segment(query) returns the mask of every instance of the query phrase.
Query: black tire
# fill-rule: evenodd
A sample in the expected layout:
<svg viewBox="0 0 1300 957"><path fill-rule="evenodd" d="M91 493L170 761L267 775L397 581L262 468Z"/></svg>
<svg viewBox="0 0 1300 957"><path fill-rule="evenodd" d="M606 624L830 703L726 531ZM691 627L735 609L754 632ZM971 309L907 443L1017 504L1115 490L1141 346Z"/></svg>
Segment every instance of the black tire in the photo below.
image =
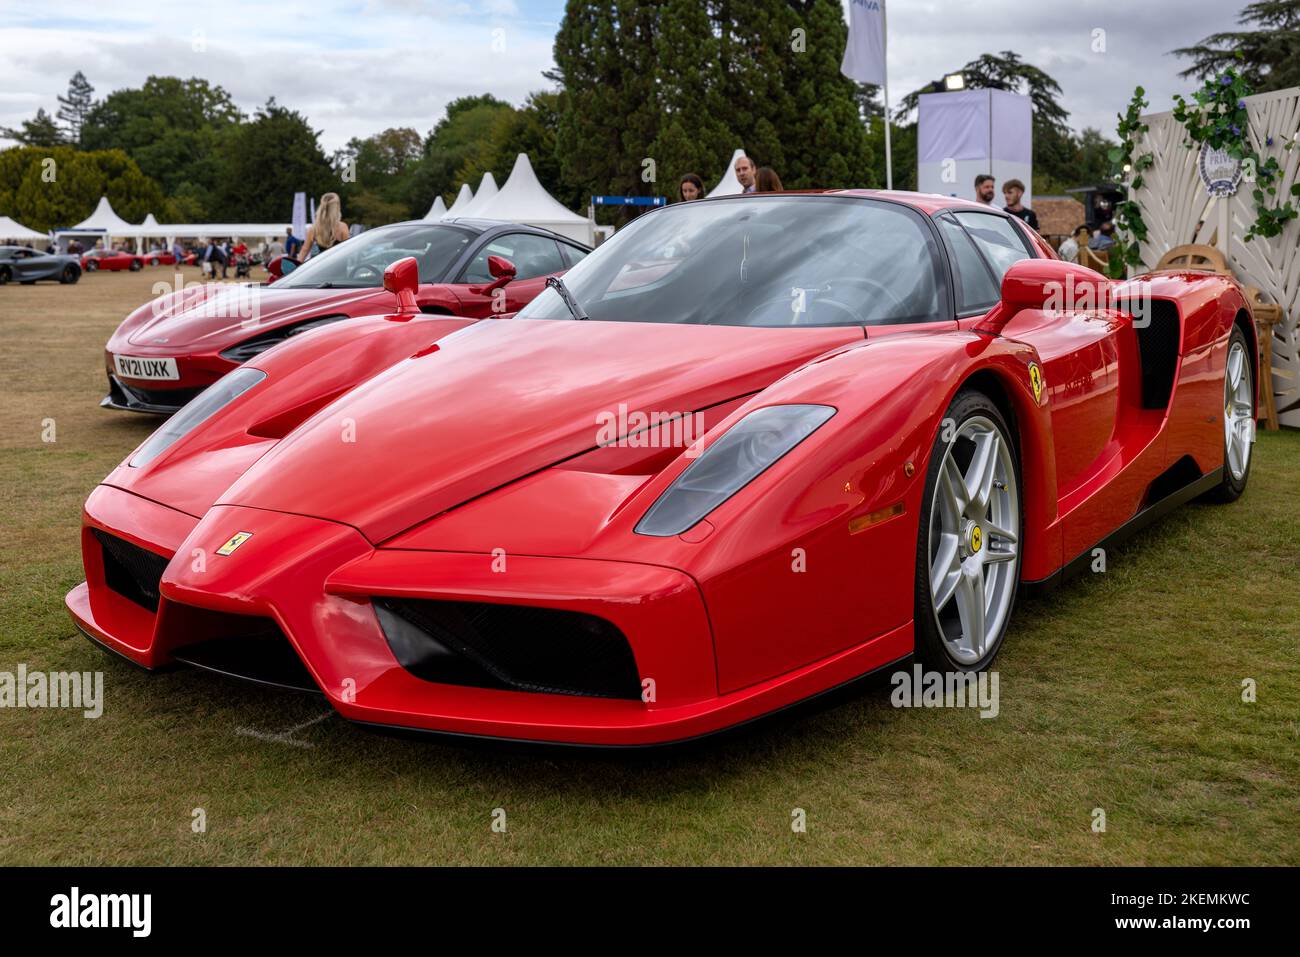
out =
<svg viewBox="0 0 1300 957"><path fill-rule="evenodd" d="M936 487L947 447L947 437L960 433L963 424L973 417L981 416L995 423L1011 456L1017 485L1019 550L1023 556L1024 526L1024 501L1021 463L1016 438L996 404L982 392L967 388L958 392L944 416L945 421L951 420L951 430L941 426L930 453L921 510L919 514L914 597L914 632L916 656L928 669L947 672L979 672L988 668L998 653L1015 610L1018 587L1014 587L1001 629L982 657L973 663L960 662L949 653L936 621L930 584L930 525ZM1015 585L1019 583L1021 564L1017 559Z"/></svg>
<svg viewBox="0 0 1300 957"><path fill-rule="evenodd" d="M8 284L12 277L9 267L0 267L0 285Z"/></svg>
<svg viewBox="0 0 1300 957"><path fill-rule="evenodd" d="M132 259L128 269L131 271L138 271L142 268L143 264L141 260L137 259Z"/></svg>
<svg viewBox="0 0 1300 957"><path fill-rule="evenodd" d="M60 276L59 283L66 284L74 284L79 280L81 271L76 267L70 264L65 267Z"/></svg>
<svg viewBox="0 0 1300 957"><path fill-rule="evenodd" d="M1244 492L1249 479L1250 471L1253 461L1253 453L1247 457L1245 468L1240 478L1234 478L1229 463L1226 432L1224 442L1224 463L1222 481L1204 496L1207 501L1218 504L1226 504L1236 501ZM1234 323L1228 342L1227 353L1231 354L1234 344L1240 344L1249 359L1250 345L1240 327ZM1254 387L1254 366L1247 361L1245 373L1251 377L1251 386ZM1225 386L1228 373L1227 364L1225 360ZM1223 413L1226 419L1227 413L1226 403Z"/></svg>
<svg viewBox="0 0 1300 957"><path fill-rule="evenodd" d="M96 271L98 268L98 263L93 259L89 259L86 263L85 267L87 271Z"/></svg>

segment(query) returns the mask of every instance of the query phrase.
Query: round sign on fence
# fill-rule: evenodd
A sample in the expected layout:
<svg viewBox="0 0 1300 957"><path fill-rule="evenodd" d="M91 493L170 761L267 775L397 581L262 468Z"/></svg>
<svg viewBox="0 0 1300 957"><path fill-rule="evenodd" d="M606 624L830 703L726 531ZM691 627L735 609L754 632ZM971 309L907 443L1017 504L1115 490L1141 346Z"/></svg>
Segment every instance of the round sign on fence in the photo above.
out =
<svg viewBox="0 0 1300 957"><path fill-rule="evenodd" d="M1210 147L1209 144L1203 144L1198 157L1198 171L1208 193L1214 196L1223 197L1235 194L1242 178L1243 171L1241 160L1233 157L1224 150Z"/></svg>

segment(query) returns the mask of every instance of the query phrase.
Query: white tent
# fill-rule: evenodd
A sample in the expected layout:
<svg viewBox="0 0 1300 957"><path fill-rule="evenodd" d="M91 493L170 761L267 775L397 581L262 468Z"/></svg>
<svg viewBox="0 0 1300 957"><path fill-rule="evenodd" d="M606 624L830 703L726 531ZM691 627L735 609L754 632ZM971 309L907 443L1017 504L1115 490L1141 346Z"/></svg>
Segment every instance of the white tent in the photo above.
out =
<svg viewBox="0 0 1300 957"><path fill-rule="evenodd" d="M441 196L437 195L429 210L423 218L426 221L435 222L442 219L447 214L447 208Z"/></svg>
<svg viewBox="0 0 1300 957"><path fill-rule="evenodd" d="M0 242L48 242L48 236L26 227L7 216L0 216Z"/></svg>
<svg viewBox="0 0 1300 957"><path fill-rule="evenodd" d="M462 215L465 209L473 200L473 192L468 184L463 184L456 199L444 217L449 219L458 217Z"/></svg>
<svg viewBox="0 0 1300 957"><path fill-rule="evenodd" d="M467 218L479 216L479 212L491 200L496 196L499 190L492 173L489 171L484 173L477 190L474 194L473 200L463 209L459 215Z"/></svg>
<svg viewBox="0 0 1300 957"><path fill-rule="evenodd" d="M707 193L706 198L711 198L717 196L724 196L740 194L743 190L735 175L735 164L738 159L746 154L743 149L737 149L733 154L725 172L717 186Z"/></svg>
<svg viewBox="0 0 1300 957"><path fill-rule="evenodd" d="M509 221L542 227L591 245L594 241L593 223L587 218L567 209L547 193L537 178L527 155L519 153L510 176L495 197L475 212L481 218Z"/></svg>
<svg viewBox="0 0 1300 957"><path fill-rule="evenodd" d="M93 213L86 219L72 227L73 230L103 230L108 236L119 236L134 235L133 230L136 228L119 217L112 208L106 196L101 196L97 206Z"/></svg>
<svg viewBox="0 0 1300 957"><path fill-rule="evenodd" d="M149 212L140 226L141 230L153 228L160 228L160 225L157 221L152 212Z"/></svg>

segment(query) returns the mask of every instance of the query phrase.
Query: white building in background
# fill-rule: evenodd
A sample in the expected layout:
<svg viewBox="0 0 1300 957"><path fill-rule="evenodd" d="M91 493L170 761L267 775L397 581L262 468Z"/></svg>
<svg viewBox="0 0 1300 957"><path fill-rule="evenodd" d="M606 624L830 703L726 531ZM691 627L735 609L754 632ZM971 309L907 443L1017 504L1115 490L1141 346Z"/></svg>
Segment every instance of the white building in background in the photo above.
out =
<svg viewBox="0 0 1300 957"><path fill-rule="evenodd" d="M520 153L506 182L491 199L475 210L474 217L520 223L546 228L588 245L595 245L595 226L591 219L569 210L552 197L539 182L527 154ZM453 218L454 210L448 212L448 219Z"/></svg>
<svg viewBox="0 0 1300 957"><path fill-rule="evenodd" d="M158 244L169 246L177 239L196 240L216 238L257 242L274 238L283 238L289 226L289 222L271 223L159 223L151 212L139 225L128 223L115 213L107 197L101 197L95 211L86 219L69 229L55 231L55 243L60 251L65 251L69 240L75 237L89 248L101 242L107 247L120 240L133 240L137 251L143 251L147 240L157 240Z"/></svg>
<svg viewBox="0 0 1300 957"><path fill-rule="evenodd" d="M478 189L473 193L473 198L458 215L464 218L480 218L480 211L498 194L499 189L491 171L483 173Z"/></svg>
<svg viewBox="0 0 1300 957"><path fill-rule="evenodd" d="M470 204L474 198L472 190L468 184L463 184L452 206L448 209L444 218L455 218L463 215L465 210Z"/></svg>

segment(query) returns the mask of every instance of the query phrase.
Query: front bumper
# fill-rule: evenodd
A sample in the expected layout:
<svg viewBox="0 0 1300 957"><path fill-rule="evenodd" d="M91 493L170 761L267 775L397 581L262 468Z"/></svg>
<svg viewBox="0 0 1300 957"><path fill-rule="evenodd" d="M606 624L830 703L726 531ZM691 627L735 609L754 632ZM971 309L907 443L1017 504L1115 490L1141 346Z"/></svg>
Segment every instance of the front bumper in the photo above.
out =
<svg viewBox="0 0 1300 957"><path fill-rule="evenodd" d="M217 505L201 521L113 487L100 486L84 508L83 547L87 580L66 596L73 622L92 640L150 670L186 663L285 687L315 687L344 718L367 725L461 736L598 746L639 746L672 743L713 733L800 701L907 655L911 649L910 625L811 665L728 694L718 694L712 635L700 590L688 575L673 569L636 563L528 556L478 554L375 549L352 527L296 515ZM534 692L440 683L418 677L397 662L371 600L377 596L504 604L567 610L600 617L616 626L630 645L645 694L642 700ZM151 609L109 587L98 530L161 556L166 564ZM240 654L211 655L231 639L277 652L269 672L242 668ZM290 648L301 664L302 682L286 678L283 656ZM240 530L254 533L229 556L218 556L219 547Z"/></svg>
<svg viewBox="0 0 1300 957"><path fill-rule="evenodd" d="M201 392L203 387L198 387L158 389L129 385L116 376L110 374L108 392L100 403L101 408L169 416L176 412Z"/></svg>

